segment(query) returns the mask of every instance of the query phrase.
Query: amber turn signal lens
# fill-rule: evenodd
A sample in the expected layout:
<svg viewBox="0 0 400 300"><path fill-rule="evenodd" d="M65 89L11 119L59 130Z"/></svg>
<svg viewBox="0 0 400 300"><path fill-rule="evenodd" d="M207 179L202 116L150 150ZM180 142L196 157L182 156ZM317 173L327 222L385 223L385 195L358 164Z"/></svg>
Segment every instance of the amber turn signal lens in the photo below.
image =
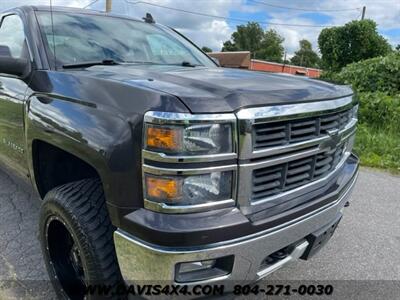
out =
<svg viewBox="0 0 400 300"><path fill-rule="evenodd" d="M175 200L180 199L182 195L182 191L181 186L182 188L181 180L177 178L175 179L154 177L147 175L146 178L146 182L147 196L150 198L164 200Z"/></svg>
<svg viewBox="0 0 400 300"><path fill-rule="evenodd" d="M159 149L178 150L181 146L181 130L174 128L163 127L163 128L158 127L154 127L150 125L146 128L147 143L147 147Z"/></svg>

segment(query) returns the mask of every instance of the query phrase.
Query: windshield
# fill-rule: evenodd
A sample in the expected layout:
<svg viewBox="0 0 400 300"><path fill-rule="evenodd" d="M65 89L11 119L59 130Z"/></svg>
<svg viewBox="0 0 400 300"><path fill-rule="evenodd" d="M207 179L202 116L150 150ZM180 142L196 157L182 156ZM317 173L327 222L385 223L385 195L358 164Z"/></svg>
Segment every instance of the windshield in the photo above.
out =
<svg viewBox="0 0 400 300"><path fill-rule="evenodd" d="M180 65L184 63L196 66L216 67L214 63L205 55L183 37L169 29L165 27L134 20L114 17L74 13L62 13L54 12L53 17L54 24L52 29L50 12L38 12L38 19L50 52L53 56L54 48L58 66L94 61L112 60L117 62L163 64L175 64Z"/></svg>

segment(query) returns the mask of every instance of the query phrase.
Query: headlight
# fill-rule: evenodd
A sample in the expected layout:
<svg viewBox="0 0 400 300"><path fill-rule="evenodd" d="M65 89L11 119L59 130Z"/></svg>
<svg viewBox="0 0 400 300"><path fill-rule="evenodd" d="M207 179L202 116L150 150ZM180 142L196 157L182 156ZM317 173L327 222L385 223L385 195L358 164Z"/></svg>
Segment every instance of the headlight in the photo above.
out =
<svg viewBox="0 0 400 300"><path fill-rule="evenodd" d="M145 189L146 199L158 203L163 203L170 206L199 205L232 199L232 171L227 171L223 172L212 172L207 174L203 174L186 176L159 176L151 174L145 174Z"/></svg>
<svg viewBox="0 0 400 300"><path fill-rule="evenodd" d="M175 155L205 155L221 153L230 153L233 151L232 144L232 126L229 124L203 124L180 126L162 126L151 124L146 124L145 133L146 138L145 143L146 149L154 151L163 152Z"/></svg>
<svg viewBox="0 0 400 300"><path fill-rule="evenodd" d="M233 144L236 123L236 119L234 115L230 114L206 115L198 115L174 113L149 112L145 115L144 138L144 149L154 153L162 153L166 156L172 157L183 156L204 156L218 154L235 154L234 143Z"/></svg>
<svg viewBox="0 0 400 300"><path fill-rule="evenodd" d="M234 206L236 175L237 166L233 159L237 159L236 146L236 117L232 114L206 114L198 115L177 113L155 112L149 112L145 114L143 132L144 136L143 155L143 174L144 204L145 208L157 211L175 213L180 213L200 211L223 207ZM213 168L210 163L224 160L232 164L217 163Z"/></svg>

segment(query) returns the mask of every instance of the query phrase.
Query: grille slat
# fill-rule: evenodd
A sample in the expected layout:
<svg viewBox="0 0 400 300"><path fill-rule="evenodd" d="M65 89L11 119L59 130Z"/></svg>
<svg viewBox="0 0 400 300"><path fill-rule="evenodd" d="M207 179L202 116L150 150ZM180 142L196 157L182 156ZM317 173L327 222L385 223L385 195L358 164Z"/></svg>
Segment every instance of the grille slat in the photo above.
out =
<svg viewBox="0 0 400 300"><path fill-rule="evenodd" d="M258 133L262 133L274 131L278 131L285 130L286 126L287 125L276 125L278 126L273 126L263 127L265 128L261 127L256 129L257 134Z"/></svg>
<svg viewBox="0 0 400 300"><path fill-rule="evenodd" d="M276 146L284 145L286 144L286 140L284 139L281 140L273 141L268 142L258 143L262 149L263 148L264 148Z"/></svg>
<svg viewBox="0 0 400 300"><path fill-rule="evenodd" d="M275 195L281 192L281 189L277 188L270 190L266 190L262 192L254 193L253 194L252 200L254 201L265 198L269 196Z"/></svg>
<svg viewBox="0 0 400 300"><path fill-rule="evenodd" d="M275 188L281 185L281 182L278 180L261 185L257 185L259 186L254 187L253 192L257 192L261 191L268 190Z"/></svg>
<svg viewBox="0 0 400 300"><path fill-rule="evenodd" d="M300 167L296 167L298 168L288 170L288 176L296 175L297 174L310 171L311 170L311 166L310 164L306 164Z"/></svg>
<svg viewBox="0 0 400 300"><path fill-rule="evenodd" d="M285 137L286 136L285 132L278 132L276 133L271 133L267 136L262 136L256 137L256 140L257 142L261 142L270 140L274 140L279 139L279 140Z"/></svg>
<svg viewBox="0 0 400 300"><path fill-rule="evenodd" d="M329 114L319 116L293 120L281 121L258 124L253 126L254 135L253 150L259 150L274 147L288 145L305 141L328 135L328 130L342 130L351 120L352 113L350 109L341 113Z"/></svg>
<svg viewBox="0 0 400 300"><path fill-rule="evenodd" d="M303 181L305 179L309 179L310 175L311 174L306 173L302 173L302 174L295 176L289 177L289 175L286 179L286 183L290 185L291 184L299 181Z"/></svg>
<svg viewBox="0 0 400 300"><path fill-rule="evenodd" d="M315 134L316 130L315 127L309 128L305 127L307 128L297 129L293 130L293 127L292 130L292 136L304 135L305 134L311 133Z"/></svg>
<svg viewBox="0 0 400 300"><path fill-rule="evenodd" d="M260 177L254 179L254 184L257 185L267 181L270 181L281 178L282 176L281 172L276 172L276 173Z"/></svg>
<svg viewBox="0 0 400 300"><path fill-rule="evenodd" d="M323 174L327 172L329 169L330 171L331 165L327 164L329 165L325 165L320 168L315 170L314 175L314 176L318 176Z"/></svg>
<svg viewBox="0 0 400 300"><path fill-rule="evenodd" d="M329 163L333 160L333 158L329 156L330 157L327 157L317 161L316 163L316 167L322 167Z"/></svg>

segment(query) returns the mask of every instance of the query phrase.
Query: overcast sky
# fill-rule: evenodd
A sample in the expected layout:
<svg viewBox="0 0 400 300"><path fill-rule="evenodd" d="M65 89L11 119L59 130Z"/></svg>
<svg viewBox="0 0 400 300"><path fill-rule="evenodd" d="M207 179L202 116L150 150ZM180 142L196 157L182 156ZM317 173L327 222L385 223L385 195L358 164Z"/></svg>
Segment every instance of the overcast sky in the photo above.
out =
<svg viewBox="0 0 400 300"><path fill-rule="evenodd" d="M166 25L172 26L187 36L200 46L207 46L219 52L224 41L228 40L239 23L236 21L200 16L152 6L144 2L153 3L164 6L230 18L251 20L267 23L305 24L312 25L341 25L347 22L361 17L361 7L366 6L366 18L371 18L378 23L379 32L387 38L392 45L400 44L400 0L288 0L284 1L272 0L147 0L143 1L133 0L113 0L113 12L120 14L125 14L136 17L142 17L149 11L157 21ZM285 39L284 45L290 57L296 50L300 39L307 39L311 41L316 49L318 36L323 27L297 27L262 24L264 29L275 28ZM50 0L0 0L0 11L16 6L28 4L48 4ZM83 7L89 4L94 0L53 0L54 5L62 6ZM105 0L99 0L88 8L102 10L105 6ZM298 10L273 7L274 5L302 9ZM137 4L127 4L128 1Z"/></svg>

